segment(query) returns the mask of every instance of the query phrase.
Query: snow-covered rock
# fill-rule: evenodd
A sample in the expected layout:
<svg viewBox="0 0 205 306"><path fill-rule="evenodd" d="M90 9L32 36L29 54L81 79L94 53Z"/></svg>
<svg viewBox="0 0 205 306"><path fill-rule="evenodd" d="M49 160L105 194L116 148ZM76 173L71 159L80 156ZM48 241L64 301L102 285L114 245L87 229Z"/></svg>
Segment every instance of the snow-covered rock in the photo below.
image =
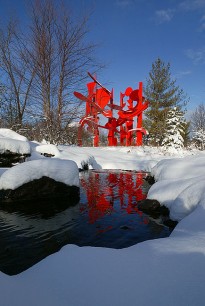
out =
<svg viewBox="0 0 205 306"><path fill-rule="evenodd" d="M0 135L1 139L3 137L13 139L15 140L28 141L26 137L23 136L12 130L4 128L0 128Z"/></svg>
<svg viewBox="0 0 205 306"><path fill-rule="evenodd" d="M30 144L29 143L26 138L26 137L22 136L15 132L11 130L7 129L0 129L0 166L3 167L10 167L17 163L24 161L25 161L26 157L30 156L31 152Z"/></svg>
<svg viewBox="0 0 205 306"><path fill-rule="evenodd" d="M199 204L205 206L204 198L205 190L205 153L200 154L195 156L188 156L184 158L163 160L158 163L154 166L152 170L152 174L157 182L151 187L146 198L158 200L161 204L169 208L170 212L170 217L174 220L180 221L181 220L192 212Z"/></svg>
<svg viewBox="0 0 205 306"><path fill-rule="evenodd" d="M2 137L4 138L0 138L0 167L11 167L16 164L19 163L23 162L27 159L26 158L30 156L30 147L29 142L18 140L6 138Z"/></svg>
<svg viewBox="0 0 205 306"><path fill-rule="evenodd" d="M8 152L20 154L23 154L30 155L31 149L30 151L30 146L29 142L15 139L8 138L2 137L0 137L0 154L8 154Z"/></svg>
<svg viewBox="0 0 205 306"><path fill-rule="evenodd" d="M9 189L13 190L24 184L25 184L36 179L39 179L44 176L48 177L55 180L55 181L63 183L70 186L79 186L79 173L78 168L75 162L73 161L54 159L48 159L43 159L31 161L17 165L10 169L4 172L0 178L0 190L4 189Z"/></svg>
<svg viewBox="0 0 205 306"><path fill-rule="evenodd" d="M35 151L45 156L52 156L59 157L60 155L60 153L58 149L55 145L51 144L42 144L44 145L39 145L35 147Z"/></svg>

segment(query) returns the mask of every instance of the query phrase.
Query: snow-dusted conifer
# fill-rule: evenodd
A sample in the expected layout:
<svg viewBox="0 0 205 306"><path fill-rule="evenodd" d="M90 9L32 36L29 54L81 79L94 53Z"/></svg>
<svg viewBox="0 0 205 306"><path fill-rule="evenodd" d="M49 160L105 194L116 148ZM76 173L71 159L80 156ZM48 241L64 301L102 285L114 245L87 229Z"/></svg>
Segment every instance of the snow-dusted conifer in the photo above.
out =
<svg viewBox="0 0 205 306"><path fill-rule="evenodd" d="M182 111L180 111L177 107L173 107L175 108L169 110L167 114L166 126L165 131L164 138L161 145L167 148L179 149L183 147L184 145L184 140L183 136L184 132L184 126L185 122Z"/></svg>
<svg viewBox="0 0 205 306"><path fill-rule="evenodd" d="M195 142L196 146L202 150L204 150L205 148L205 131L202 127L201 129L197 130L196 129L193 133L193 138L196 142L196 144Z"/></svg>
<svg viewBox="0 0 205 306"><path fill-rule="evenodd" d="M144 89L145 97L149 102L149 106L145 113L146 117L143 121L144 126L149 132L150 144L155 145L161 145L163 140L166 127L167 112L175 107L182 111L189 99L185 93L177 84L176 80L172 78L171 72L171 68L170 63L166 63L159 58L152 64L152 65L152 67Z"/></svg>
<svg viewBox="0 0 205 306"><path fill-rule="evenodd" d="M205 107L203 103L197 107L192 116L192 120L191 120L193 135L193 140L195 141L195 145L199 148L203 150L205 149Z"/></svg>

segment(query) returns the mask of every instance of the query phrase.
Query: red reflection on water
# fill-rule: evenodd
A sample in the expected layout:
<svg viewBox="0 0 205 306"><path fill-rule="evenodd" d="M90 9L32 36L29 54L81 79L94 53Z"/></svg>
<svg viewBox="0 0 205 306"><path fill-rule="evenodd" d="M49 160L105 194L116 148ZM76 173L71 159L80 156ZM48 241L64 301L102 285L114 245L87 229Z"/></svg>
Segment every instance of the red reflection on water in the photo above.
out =
<svg viewBox="0 0 205 306"><path fill-rule="evenodd" d="M146 195L143 191L142 187L144 182L143 178L147 177L145 173L135 173L127 171L115 172L109 172L109 171L100 173L94 171L88 176L81 176L81 186L85 191L87 199L87 203L88 207L82 206L80 211L88 210L89 223L95 223L99 219L106 215L111 214L114 210L114 204L116 200L119 200L120 206L120 210L125 212L129 214L136 214L142 216L142 212L138 210L137 202L146 198ZM144 223L148 222L147 218L143 218ZM109 230L111 227L109 225Z"/></svg>

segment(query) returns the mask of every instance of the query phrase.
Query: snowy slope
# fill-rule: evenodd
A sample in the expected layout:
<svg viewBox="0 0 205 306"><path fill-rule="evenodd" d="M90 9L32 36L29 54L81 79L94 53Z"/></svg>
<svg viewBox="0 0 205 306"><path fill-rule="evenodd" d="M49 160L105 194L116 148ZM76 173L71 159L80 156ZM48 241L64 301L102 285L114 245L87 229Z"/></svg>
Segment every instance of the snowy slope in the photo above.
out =
<svg viewBox="0 0 205 306"><path fill-rule="evenodd" d="M48 257L23 273L11 277L0 273L1 291L1 303L5 306L43 306L47 305L52 306L144 306L203 306L205 298L204 284L205 280L205 232L205 158L203 153L191 157L189 152L181 151L173 156L167 155L155 148L87 148L59 147L60 156L56 150L58 158L74 160L79 165L87 159L91 167L108 168L134 169L151 170L157 181L150 189L149 197L157 199L169 207L173 216L180 221L169 238L158 239L144 242L122 250L117 250L101 248L81 247L70 245L65 246L62 250ZM37 150L32 153L31 158L44 160ZM48 160L58 160L54 157Z"/></svg>

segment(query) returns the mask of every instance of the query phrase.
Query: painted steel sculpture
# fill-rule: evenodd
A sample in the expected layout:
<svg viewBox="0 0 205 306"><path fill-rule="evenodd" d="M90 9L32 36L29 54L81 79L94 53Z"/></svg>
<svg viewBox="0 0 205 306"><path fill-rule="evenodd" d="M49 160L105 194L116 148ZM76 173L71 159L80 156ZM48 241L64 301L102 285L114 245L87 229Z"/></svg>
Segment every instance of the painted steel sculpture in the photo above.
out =
<svg viewBox="0 0 205 306"><path fill-rule="evenodd" d="M146 101L142 94L143 88L142 82L139 83L139 89L134 90L130 87L127 88L124 93L120 93L120 105L114 104L113 89L110 91L97 81L95 77L88 73L92 80L93 81L87 84L88 93L87 97L78 92L74 92L75 96L86 103L86 110L85 115L79 122L78 144L82 147L82 133L84 125L88 126L87 130L93 134L93 146L99 146L99 128L108 129L108 146L117 146L118 142L122 146L127 146L134 145L138 146L142 145L142 138L146 133L142 126L142 113L148 106L148 101ZM107 118L107 123L104 125L99 125L99 114ZM117 112L117 119L113 114ZM137 127L133 127L135 123Z"/></svg>

